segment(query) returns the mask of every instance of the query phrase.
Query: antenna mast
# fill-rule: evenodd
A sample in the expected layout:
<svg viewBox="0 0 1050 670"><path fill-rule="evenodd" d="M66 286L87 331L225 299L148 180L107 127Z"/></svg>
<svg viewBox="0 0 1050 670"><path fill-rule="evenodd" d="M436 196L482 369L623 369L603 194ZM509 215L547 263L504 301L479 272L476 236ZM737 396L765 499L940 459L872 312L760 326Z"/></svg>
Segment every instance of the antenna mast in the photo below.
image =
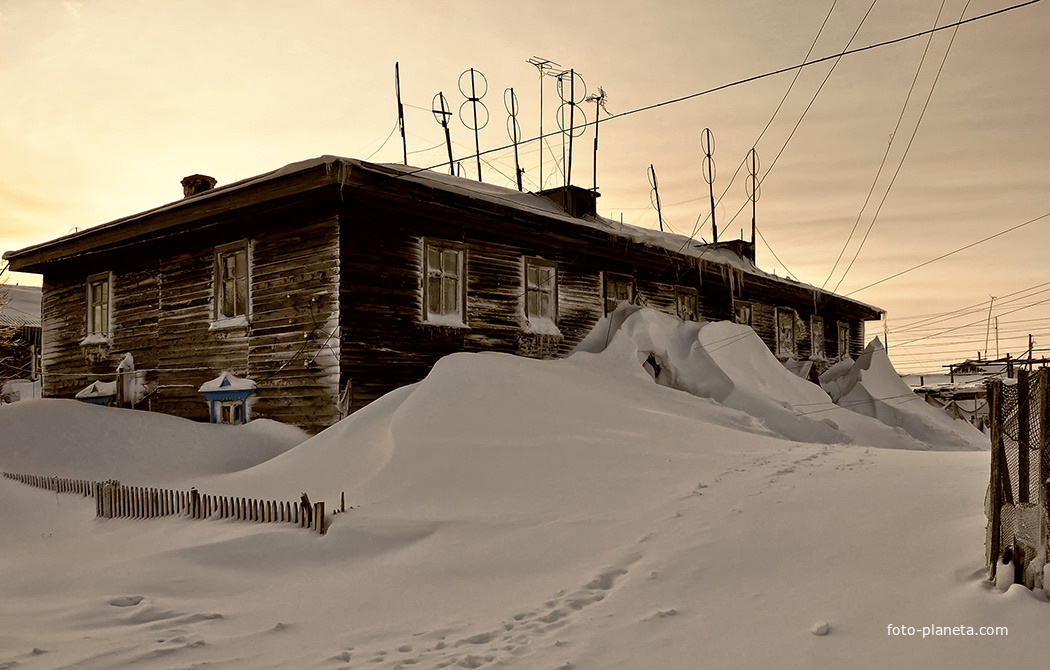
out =
<svg viewBox="0 0 1050 670"><path fill-rule="evenodd" d="M584 99L587 101L591 101L595 103L595 124L594 149L592 169L593 175L593 190L597 193L597 156L599 144L598 142L599 136L598 130L600 119L600 111L604 110L608 113L605 106L607 95L603 88L599 86L597 94L593 94Z"/></svg>
<svg viewBox="0 0 1050 670"><path fill-rule="evenodd" d="M395 90L397 101L398 121L403 147L404 164L408 166L407 155L407 144L404 120L404 113L401 97L399 75L399 63L395 61Z"/></svg>
<svg viewBox="0 0 1050 670"><path fill-rule="evenodd" d="M525 61L537 68L539 76L539 133L538 137L539 145L539 186L542 191L543 188L543 146L544 142L543 133L543 81L547 71L560 66L559 64L550 60L534 56Z"/></svg>
<svg viewBox="0 0 1050 670"><path fill-rule="evenodd" d="M557 119L559 127L563 132L563 155L565 186L571 185L572 150L574 137L582 135L586 129L586 116L581 108L578 113L583 117L583 122L578 131L575 125L575 116L577 108L586 97L586 85L582 77L570 69L559 74L557 80L558 93L562 103L558 110ZM565 112L568 106L568 125L565 124ZM568 146L568 157L564 155L566 141ZM569 82L567 93L565 83L567 78ZM575 83L579 80L579 86Z"/></svg>
<svg viewBox="0 0 1050 670"><path fill-rule="evenodd" d="M459 90L466 99L461 105L459 110L460 120L467 127L473 130L475 135L476 157L478 180L482 182L480 151L479 130L487 126L489 119L487 107L481 101L487 92L488 85L487 80L480 71L471 68L461 73L459 80ZM469 119L464 117L464 109L469 102L472 107L472 117ZM463 78L469 74L469 95ZM483 113L483 118L479 120L479 108Z"/></svg>
<svg viewBox="0 0 1050 670"><path fill-rule="evenodd" d="M658 218L660 230L662 233L664 230L662 215L662 211L658 188L658 182L656 173L653 165L651 164L648 169L648 177L652 188L651 193L651 201L654 205L658 214Z"/></svg>
<svg viewBox="0 0 1050 670"><path fill-rule="evenodd" d="M446 99L442 91L434 96L432 103L432 112L436 121L443 127L447 149L450 175L456 176L456 168L453 156L449 128L448 126L449 118L452 114L450 110Z"/></svg>
<svg viewBox="0 0 1050 670"><path fill-rule="evenodd" d="M714 244L718 244L718 232L715 214L715 203L713 195L713 182L715 178L715 164L713 160L714 147L714 138L712 133L709 128L705 128L701 136L701 145L705 155L703 166L704 179L709 185L713 239Z"/></svg>
<svg viewBox="0 0 1050 670"><path fill-rule="evenodd" d="M518 103L513 88L505 89L504 98L505 107L508 113L508 133L513 144L514 148L515 170L517 186L519 191L523 191L522 176L523 171L520 166L518 146L520 139L520 126L517 119L518 109Z"/></svg>
<svg viewBox="0 0 1050 670"><path fill-rule="evenodd" d="M751 244L754 246L756 242L756 204L760 197L760 182L757 177L759 166L758 154L756 149L752 148L749 152L749 172L748 177L745 183L745 189L752 206Z"/></svg>

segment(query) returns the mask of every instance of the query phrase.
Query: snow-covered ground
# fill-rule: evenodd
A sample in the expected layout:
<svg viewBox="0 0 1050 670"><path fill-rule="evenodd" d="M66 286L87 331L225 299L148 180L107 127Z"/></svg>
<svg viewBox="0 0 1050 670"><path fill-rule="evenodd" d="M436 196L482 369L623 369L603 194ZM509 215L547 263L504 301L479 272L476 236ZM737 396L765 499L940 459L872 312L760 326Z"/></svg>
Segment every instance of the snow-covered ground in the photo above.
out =
<svg viewBox="0 0 1050 670"><path fill-rule="evenodd" d="M999 592L984 582L984 502L989 460L982 435L902 393L880 347L828 377L828 384L848 411L777 364L749 329L729 324L686 324L644 309L600 325L578 353L562 361L538 361L497 354L456 354L440 361L427 380L392 393L312 439L265 421L234 429L53 399L0 407L0 470L92 478L293 500L303 491L333 507L343 491L350 510L332 517L325 537L290 526L224 521L95 519L92 500L42 491L0 478L0 668L333 668L935 668L1040 667L1050 655L1050 603L1018 586ZM1007 636L923 635L922 627L1006 627ZM893 627L915 628L915 636L887 633Z"/></svg>

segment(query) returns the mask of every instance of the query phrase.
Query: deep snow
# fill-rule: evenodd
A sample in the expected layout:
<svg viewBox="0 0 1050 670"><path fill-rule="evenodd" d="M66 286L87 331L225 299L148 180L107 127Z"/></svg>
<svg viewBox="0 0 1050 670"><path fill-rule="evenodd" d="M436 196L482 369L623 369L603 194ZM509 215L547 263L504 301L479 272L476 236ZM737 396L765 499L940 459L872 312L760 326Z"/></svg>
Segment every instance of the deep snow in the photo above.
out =
<svg viewBox="0 0 1050 670"><path fill-rule="evenodd" d="M1016 587L1002 594L983 580L984 498L989 460L982 436L964 423L945 421L922 402L880 400L895 410L862 413L892 380L877 346L848 382L852 412L831 404L826 394L782 369L749 330L730 324L686 324L643 309L617 315L567 360L538 361L497 354L457 354L442 360L421 383L396 391L310 440L270 422L224 428L142 413L45 400L0 407L0 471L123 479L124 483L177 486L217 493L296 499L302 490L332 505L343 491L352 510L333 516L325 537L284 526L171 518L153 521L97 520L90 500L40 491L1 479L0 668L639 668L988 667L1006 662L1034 667L1048 656L1046 599ZM1008 637L922 636L922 626L1007 626ZM887 626L917 627L916 636L887 635ZM653 354L659 384L641 365Z"/></svg>

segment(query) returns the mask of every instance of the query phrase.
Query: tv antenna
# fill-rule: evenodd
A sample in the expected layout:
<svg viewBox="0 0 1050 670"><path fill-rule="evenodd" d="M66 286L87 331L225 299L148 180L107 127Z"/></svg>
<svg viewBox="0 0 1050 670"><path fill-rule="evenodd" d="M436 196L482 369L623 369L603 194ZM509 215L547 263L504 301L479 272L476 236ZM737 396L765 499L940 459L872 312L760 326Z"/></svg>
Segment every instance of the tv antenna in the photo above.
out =
<svg viewBox="0 0 1050 670"><path fill-rule="evenodd" d="M594 148L592 169L593 173L593 190L597 193L597 165L598 141L599 135L598 131L600 119L600 112L604 110L607 115L609 113L606 107L607 95L603 88L599 86L597 94L592 94L584 99L585 102L595 102L595 125Z"/></svg>
<svg viewBox="0 0 1050 670"><path fill-rule="evenodd" d="M482 182L479 134L479 130L488 125L489 115L486 105L480 100L487 94L488 81L480 71L471 68L461 73L458 84L460 92L466 99L461 105L459 111L460 120L468 128L474 130L478 180ZM464 110L469 102L473 113L469 117L465 115ZM479 108L482 113L479 118ZM469 77L469 81L465 81Z"/></svg>
<svg viewBox="0 0 1050 670"><path fill-rule="evenodd" d="M756 237L756 203L760 199L761 191L761 183L758 178L759 164L757 149L753 148L749 151L748 160L748 176L745 182L745 189L752 206L751 242L754 246Z"/></svg>
<svg viewBox="0 0 1050 670"><path fill-rule="evenodd" d="M399 63L395 61L395 92L397 100L398 124L403 146L404 165L408 165L407 156L407 144L404 120L404 111L401 97L399 71Z"/></svg>
<svg viewBox="0 0 1050 670"><path fill-rule="evenodd" d="M436 121L443 127L447 149L450 175L455 175L456 173L452 150L449 127L449 119L452 115L445 97L441 91L434 96L432 103L432 112Z"/></svg>
<svg viewBox="0 0 1050 670"><path fill-rule="evenodd" d="M560 68L560 64L548 59L534 56L525 61L537 68L539 76L539 132L538 137L539 145L539 165L538 174L540 189L543 190L543 146L544 142L543 131L543 88L544 76L549 74L554 68Z"/></svg>
<svg viewBox="0 0 1050 670"><path fill-rule="evenodd" d="M654 166L651 164L647 170L651 190L650 199L657 212L660 230L664 231L662 216L662 211L658 189L658 181Z"/></svg>
<svg viewBox="0 0 1050 670"><path fill-rule="evenodd" d="M705 128L701 135L701 146L705 154L703 165L704 180L708 183L709 187L713 236L713 243L718 244L718 232L715 214L715 203L713 195L713 183L715 179L716 170L713 155L715 148L714 136L709 128Z"/></svg>
<svg viewBox="0 0 1050 670"><path fill-rule="evenodd" d="M571 185L571 177L573 138L581 135L585 132L587 120L583 109L576 110L586 97L586 84L582 77L570 69L559 74L557 78L557 88L559 97L562 102L557 112L556 119L563 134L563 164L565 168L565 187ZM582 118L582 125L576 127L575 122L575 116L577 112ZM566 143L568 147L568 156L565 155ZM568 117L566 125L566 114Z"/></svg>
<svg viewBox="0 0 1050 670"><path fill-rule="evenodd" d="M521 134L520 127L517 118L519 109L516 95L513 88L507 88L504 93L504 101L505 107L508 113L507 130L514 147L515 169L517 186L519 191L523 191L522 176L523 171L520 166L518 146Z"/></svg>

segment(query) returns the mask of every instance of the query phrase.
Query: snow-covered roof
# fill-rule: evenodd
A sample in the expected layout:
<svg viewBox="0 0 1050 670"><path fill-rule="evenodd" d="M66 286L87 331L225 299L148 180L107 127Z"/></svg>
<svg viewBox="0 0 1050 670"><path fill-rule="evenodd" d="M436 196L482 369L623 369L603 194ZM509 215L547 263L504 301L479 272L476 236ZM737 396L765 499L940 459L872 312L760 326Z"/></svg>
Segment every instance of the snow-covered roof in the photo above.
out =
<svg viewBox="0 0 1050 670"><path fill-rule="evenodd" d="M0 325L19 327L41 327L41 287L12 284L0 285Z"/></svg>
<svg viewBox="0 0 1050 670"><path fill-rule="evenodd" d="M116 392L116 382L104 382L96 380L80 391L75 396L76 399L84 399L110 397L115 396Z"/></svg>
<svg viewBox="0 0 1050 670"><path fill-rule="evenodd" d="M242 391L255 390L256 384L253 380L239 377L227 371L223 371L219 376L202 384L199 389L199 393L207 393L219 391Z"/></svg>
<svg viewBox="0 0 1050 670"><path fill-rule="evenodd" d="M791 285L820 295L823 291L817 287L763 271L748 259L723 246L703 244L689 237L626 224L599 216L574 217L550 199L536 193L526 192L442 173L434 170L397 164L379 164L333 155L322 156L292 163L278 169L181 199L146 211L74 233L58 239L4 254L5 258L15 259L56 246L88 239L100 232L122 228L144 219L161 215L283 178L323 168L324 178L329 183L347 184L354 170L419 184L437 190L507 207L576 225L599 229L641 245L668 250L676 254L725 265L749 275ZM880 308L849 298L850 302L876 313L885 311Z"/></svg>

